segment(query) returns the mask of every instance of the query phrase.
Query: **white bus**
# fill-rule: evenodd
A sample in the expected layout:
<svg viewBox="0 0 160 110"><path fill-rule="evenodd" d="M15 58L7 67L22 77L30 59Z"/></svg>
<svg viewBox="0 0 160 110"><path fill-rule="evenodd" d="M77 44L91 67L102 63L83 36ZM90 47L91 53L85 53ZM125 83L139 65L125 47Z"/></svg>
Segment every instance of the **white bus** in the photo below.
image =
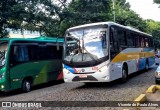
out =
<svg viewBox="0 0 160 110"><path fill-rule="evenodd" d="M70 28L66 31L65 38L64 48L63 63L63 67L64 81L67 82L79 81L84 82L109 82L121 78L123 82L127 82L128 75L137 71L145 69L147 70L154 65L155 60L154 57L154 51L153 44L154 46L153 40L151 35L145 33L133 28L127 26L123 26L119 24L112 22L101 22L99 23L95 23L87 24Z"/></svg>

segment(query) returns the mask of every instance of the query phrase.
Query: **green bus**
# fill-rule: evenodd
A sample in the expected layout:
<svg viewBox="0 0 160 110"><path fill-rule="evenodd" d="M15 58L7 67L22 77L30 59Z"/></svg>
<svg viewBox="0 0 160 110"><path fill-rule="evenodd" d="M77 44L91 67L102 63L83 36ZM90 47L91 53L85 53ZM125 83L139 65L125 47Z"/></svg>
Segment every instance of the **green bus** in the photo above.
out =
<svg viewBox="0 0 160 110"><path fill-rule="evenodd" d="M58 80L63 79L62 66L62 62L63 42L64 42L63 38L49 38L41 36L42 37L34 38L6 38L0 39L0 91L4 91L5 92L16 89L21 88L22 88L23 92L28 92L31 90L31 86L39 84L49 82L47 81Z"/></svg>

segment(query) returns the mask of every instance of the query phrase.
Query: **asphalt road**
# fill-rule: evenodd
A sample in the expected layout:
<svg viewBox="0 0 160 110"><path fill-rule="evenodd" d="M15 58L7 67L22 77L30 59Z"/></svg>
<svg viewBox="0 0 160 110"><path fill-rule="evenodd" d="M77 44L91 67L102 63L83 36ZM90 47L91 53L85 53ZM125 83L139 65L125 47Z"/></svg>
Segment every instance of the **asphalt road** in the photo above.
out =
<svg viewBox="0 0 160 110"><path fill-rule="evenodd" d="M19 90L13 91L6 93L0 93L0 101L133 101L139 94L144 93L149 86L153 84L155 84L154 77L154 73L157 67L158 66L155 66L147 72L142 71L130 76L128 81L125 83L120 83L120 81L119 80L108 83L94 83L90 85L85 85L84 83L80 82L71 83L55 82L50 83L37 86L33 87L32 91L28 93L23 93Z"/></svg>

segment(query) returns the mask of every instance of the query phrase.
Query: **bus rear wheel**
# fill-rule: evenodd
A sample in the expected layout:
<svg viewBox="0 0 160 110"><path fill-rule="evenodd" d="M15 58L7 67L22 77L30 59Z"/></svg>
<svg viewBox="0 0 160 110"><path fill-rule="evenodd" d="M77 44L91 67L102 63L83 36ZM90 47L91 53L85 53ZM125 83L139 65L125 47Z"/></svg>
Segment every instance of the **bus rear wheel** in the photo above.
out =
<svg viewBox="0 0 160 110"><path fill-rule="evenodd" d="M29 92L31 89L31 82L29 80L25 79L22 84L22 91L25 92Z"/></svg>
<svg viewBox="0 0 160 110"><path fill-rule="evenodd" d="M149 69L149 66L148 61L146 61L145 70L146 71L150 70Z"/></svg>
<svg viewBox="0 0 160 110"><path fill-rule="evenodd" d="M127 82L128 78L128 71L126 66L124 65L122 69L122 76L121 81L124 82L122 83Z"/></svg>

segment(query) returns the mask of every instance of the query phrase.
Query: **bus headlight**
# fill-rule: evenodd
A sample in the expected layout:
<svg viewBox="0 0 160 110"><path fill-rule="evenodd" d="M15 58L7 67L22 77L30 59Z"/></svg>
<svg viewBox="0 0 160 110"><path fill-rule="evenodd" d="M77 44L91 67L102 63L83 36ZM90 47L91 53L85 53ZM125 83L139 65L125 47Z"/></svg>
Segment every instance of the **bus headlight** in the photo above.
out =
<svg viewBox="0 0 160 110"><path fill-rule="evenodd" d="M63 73L67 74L71 73L66 69L64 67L63 72Z"/></svg>
<svg viewBox="0 0 160 110"><path fill-rule="evenodd" d="M1 88L4 89L4 85L1 85Z"/></svg>
<svg viewBox="0 0 160 110"><path fill-rule="evenodd" d="M158 77L159 77L159 74L156 70L155 76Z"/></svg>
<svg viewBox="0 0 160 110"><path fill-rule="evenodd" d="M107 66L105 66L101 67L98 71L99 72L103 72L107 70Z"/></svg>
<svg viewBox="0 0 160 110"><path fill-rule="evenodd" d="M0 76L0 79L4 78L4 74L3 72Z"/></svg>

